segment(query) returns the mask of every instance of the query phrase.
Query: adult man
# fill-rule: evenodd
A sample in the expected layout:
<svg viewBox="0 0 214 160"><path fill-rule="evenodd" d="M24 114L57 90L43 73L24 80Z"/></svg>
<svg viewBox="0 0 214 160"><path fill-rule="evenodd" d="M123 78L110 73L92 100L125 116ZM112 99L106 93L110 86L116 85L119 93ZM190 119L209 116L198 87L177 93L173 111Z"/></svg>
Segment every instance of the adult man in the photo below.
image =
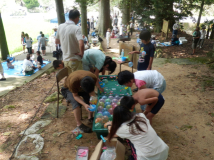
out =
<svg viewBox="0 0 214 160"><path fill-rule="evenodd" d="M37 51L41 50L40 49L40 39L42 34L43 34L41 30L40 33L37 37L38 45L38 47Z"/></svg>
<svg viewBox="0 0 214 160"><path fill-rule="evenodd" d="M97 79L96 75L95 75L89 71L80 70L72 73L71 73L65 81L64 86L61 90L62 94L66 99L68 101L72 104L72 107L74 115L77 125L78 129L79 129L86 133L90 133L92 129L84 125L81 121L81 110L80 106L82 105L88 112L88 123L92 123L93 121L92 112L89 111L90 105L89 103L90 95L94 95L94 88L96 83L98 79ZM82 99L81 97L83 97L83 101Z"/></svg>
<svg viewBox="0 0 214 160"><path fill-rule="evenodd" d="M90 23L88 18L87 21L87 28L88 34L89 36L90 28Z"/></svg>
<svg viewBox="0 0 214 160"><path fill-rule="evenodd" d="M94 27L94 19L92 15L91 22L91 28L93 31Z"/></svg>
<svg viewBox="0 0 214 160"><path fill-rule="evenodd" d="M117 27L118 21L117 17L116 15L113 21L114 25L116 25Z"/></svg>
<svg viewBox="0 0 214 160"><path fill-rule="evenodd" d="M76 25L79 21L80 14L78 10L71 10L69 13L69 21L66 22L62 24L58 27L58 30L55 41L56 44L61 44L61 48L63 53L63 59L65 67L69 68L68 69L68 74L69 74L77 70L81 70L82 69L82 65L81 58L83 57L84 51L84 45L81 29Z"/></svg>
<svg viewBox="0 0 214 160"><path fill-rule="evenodd" d="M173 35L174 33L177 37L179 26L178 21L176 21L176 22L173 26Z"/></svg>
<svg viewBox="0 0 214 160"><path fill-rule="evenodd" d="M134 27L134 25L132 21L131 21L130 25L130 29L131 35L132 35Z"/></svg>

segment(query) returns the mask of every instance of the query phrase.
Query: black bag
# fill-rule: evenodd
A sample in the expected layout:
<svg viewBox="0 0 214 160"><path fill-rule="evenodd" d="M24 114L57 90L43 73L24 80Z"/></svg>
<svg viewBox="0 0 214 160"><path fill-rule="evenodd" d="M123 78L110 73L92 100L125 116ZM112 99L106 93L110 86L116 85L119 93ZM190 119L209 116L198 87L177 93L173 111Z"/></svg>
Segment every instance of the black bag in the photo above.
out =
<svg viewBox="0 0 214 160"><path fill-rule="evenodd" d="M103 40L102 38L98 36L99 43L100 42L104 41Z"/></svg>

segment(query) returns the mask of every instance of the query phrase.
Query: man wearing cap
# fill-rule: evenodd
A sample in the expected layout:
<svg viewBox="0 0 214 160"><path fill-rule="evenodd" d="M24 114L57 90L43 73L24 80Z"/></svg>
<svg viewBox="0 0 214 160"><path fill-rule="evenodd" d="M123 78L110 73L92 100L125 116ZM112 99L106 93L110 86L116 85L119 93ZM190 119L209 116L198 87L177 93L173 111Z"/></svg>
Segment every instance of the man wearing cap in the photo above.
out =
<svg viewBox="0 0 214 160"><path fill-rule="evenodd" d="M40 33L37 37L38 44L38 48L37 51L40 51L40 43L41 35L43 34L41 30Z"/></svg>
<svg viewBox="0 0 214 160"><path fill-rule="evenodd" d="M63 53L63 60L65 67L69 68L68 69L69 74L77 70L82 70L82 62L81 60L83 56L84 52L84 44L82 35L80 27L79 27L76 25L79 21L80 13L79 11L74 9L69 12L69 20L64 23L59 25L58 30L56 36L55 43L57 44L61 44L61 48Z"/></svg>

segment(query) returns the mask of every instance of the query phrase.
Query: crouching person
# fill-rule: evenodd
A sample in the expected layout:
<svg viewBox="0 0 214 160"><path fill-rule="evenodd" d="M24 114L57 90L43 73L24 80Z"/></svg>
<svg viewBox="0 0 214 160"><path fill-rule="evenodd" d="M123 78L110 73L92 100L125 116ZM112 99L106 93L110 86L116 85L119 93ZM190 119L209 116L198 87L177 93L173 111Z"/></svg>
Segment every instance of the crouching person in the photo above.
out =
<svg viewBox="0 0 214 160"><path fill-rule="evenodd" d="M77 124L77 127L85 133L89 133L92 132L91 128L85 125L81 122L81 106L85 106L84 107L88 113L88 122L91 123L93 122L93 114L89 110L90 107L89 104L90 95L94 95L95 94L94 91L95 85L98 79L97 79L96 75L95 75L89 71L79 70L71 73L65 81L64 86L61 90L61 91L63 95L66 99L68 101L71 103L74 114L75 119ZM83 101L82 99L83 97Z"/></svg>

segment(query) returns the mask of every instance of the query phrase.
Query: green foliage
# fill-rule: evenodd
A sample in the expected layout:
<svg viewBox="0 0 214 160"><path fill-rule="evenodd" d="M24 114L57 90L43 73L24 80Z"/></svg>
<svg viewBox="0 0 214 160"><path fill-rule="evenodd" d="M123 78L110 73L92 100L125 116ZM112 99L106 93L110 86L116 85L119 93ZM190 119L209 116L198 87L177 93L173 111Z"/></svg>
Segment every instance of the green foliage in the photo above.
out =
<svg viewBox="0 0 214 160"><path fill-rule="evenodd" d="M38 0L23 0L27 8L30 9L37 7L39 7L39 5Z"/></svg>

